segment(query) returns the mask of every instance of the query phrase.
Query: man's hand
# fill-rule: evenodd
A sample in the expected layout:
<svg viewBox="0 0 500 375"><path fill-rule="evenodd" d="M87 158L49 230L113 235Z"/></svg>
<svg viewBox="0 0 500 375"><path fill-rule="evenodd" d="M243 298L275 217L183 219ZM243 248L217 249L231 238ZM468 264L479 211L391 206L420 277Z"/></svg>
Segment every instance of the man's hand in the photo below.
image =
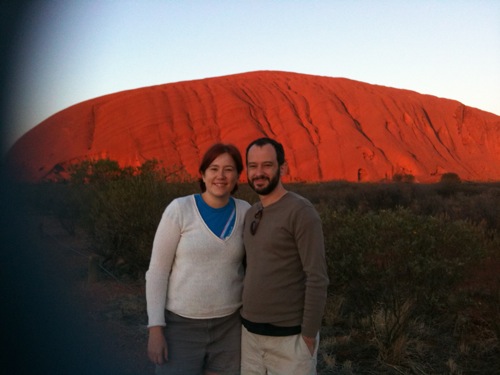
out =
<svg viewBox="0 0 500 375"><path fill-rule="evenodd" d="M309 349L311 356L313 356L316 345L316 338L314 337L310 337L302 336L303 339Z"/></svg>

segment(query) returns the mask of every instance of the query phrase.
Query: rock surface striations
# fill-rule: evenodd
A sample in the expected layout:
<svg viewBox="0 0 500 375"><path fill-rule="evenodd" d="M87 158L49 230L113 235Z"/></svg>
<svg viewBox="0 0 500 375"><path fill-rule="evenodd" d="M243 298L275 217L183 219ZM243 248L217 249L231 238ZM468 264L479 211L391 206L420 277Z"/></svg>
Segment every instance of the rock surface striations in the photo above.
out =
<svg viewBox="0 0 500 375"><path fill-rule="evenodd" d="M212 143L221 141L235 144L243 153L248 143L258 137L269 136L278 140L284 145L289 165L288 181L327 181L331 180L368 181L391 180L394 175L412 175L418 183L438 181L443 173L456 173L462 180L485 181L500 181L500 116L463 105L459 102L405 90L369 84L353 80L275 71L259 71L148 87L110 94L80 103L54 114L27 133L7 153L7 164L20 180L35 181L53 178L65 170L69 164L86 159L108 158L119 162L121 166L137 166L150 159L160 160L166 167L181 166L191 175L196 177L201 156Z"/></svg>

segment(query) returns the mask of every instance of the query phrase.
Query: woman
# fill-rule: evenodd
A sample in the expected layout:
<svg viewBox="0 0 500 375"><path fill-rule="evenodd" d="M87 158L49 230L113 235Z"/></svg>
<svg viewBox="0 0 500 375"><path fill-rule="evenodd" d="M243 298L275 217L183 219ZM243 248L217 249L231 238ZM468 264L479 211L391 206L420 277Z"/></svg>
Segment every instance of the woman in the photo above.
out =
<svg viewBox="0 0 500 375"><path fill-rule="evenodd" d="M175 199L166 208L155 235L149 269L146 274L146 293L149 331L148 354L151 361L157 365L155 374L215 374L219 375L238 374L240 370L240 350L241 328L239 313L244 272L242 262L244 255L242 233L244 216L250 206L247 202L230 197L237 189L237 182L243 168L241 154L234 145L217 143L205 153L199 169L201 193Z"/></svg>

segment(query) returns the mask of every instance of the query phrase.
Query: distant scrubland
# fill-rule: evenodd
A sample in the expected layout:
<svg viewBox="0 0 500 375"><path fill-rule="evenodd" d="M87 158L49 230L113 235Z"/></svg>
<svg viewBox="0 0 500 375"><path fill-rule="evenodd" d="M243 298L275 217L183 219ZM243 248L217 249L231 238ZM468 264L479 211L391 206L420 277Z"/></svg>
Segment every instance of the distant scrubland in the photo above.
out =
<svg viewBox="0 0 500 375"><path fill-rule="evenodd" d="M287 188L305 196L315 205L323 220L327 260L331 283L322 330L318 369L321 374L495 374L500 367L500 183L481 183L461 182L459 176L449 174L436 184L414 184L411 178L382 183L350 183L341 181L312 184L288 184ZM70 234L82 229L88 236L92 250L101 257L103 264L119 278L142 280L148 266L153 237L164 208L174 198L199 191L197 182L189 179L180 168L165 169L153 159L136 168L121 168L112 160L84 161L72 167L69 179L18 187L26 190L27 203L39 213L57 218ZM235 195L252 203L258 197L243 183Z"/></svg>

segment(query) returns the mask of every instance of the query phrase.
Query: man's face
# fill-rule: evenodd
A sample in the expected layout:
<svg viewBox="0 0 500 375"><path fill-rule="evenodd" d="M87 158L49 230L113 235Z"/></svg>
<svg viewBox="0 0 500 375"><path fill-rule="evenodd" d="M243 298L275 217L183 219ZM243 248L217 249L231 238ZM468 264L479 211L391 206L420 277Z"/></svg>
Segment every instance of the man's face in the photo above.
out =
<svg viewBox="0 0 500 375"><path fill-rule="evenodd" d="M247 176L250 187L259 195L267 195L274 191L274 190L280 181L280 166L278 165L276 152L273 146L269 144L262 146L253 145L248 151L247 160Z"/></svg>

